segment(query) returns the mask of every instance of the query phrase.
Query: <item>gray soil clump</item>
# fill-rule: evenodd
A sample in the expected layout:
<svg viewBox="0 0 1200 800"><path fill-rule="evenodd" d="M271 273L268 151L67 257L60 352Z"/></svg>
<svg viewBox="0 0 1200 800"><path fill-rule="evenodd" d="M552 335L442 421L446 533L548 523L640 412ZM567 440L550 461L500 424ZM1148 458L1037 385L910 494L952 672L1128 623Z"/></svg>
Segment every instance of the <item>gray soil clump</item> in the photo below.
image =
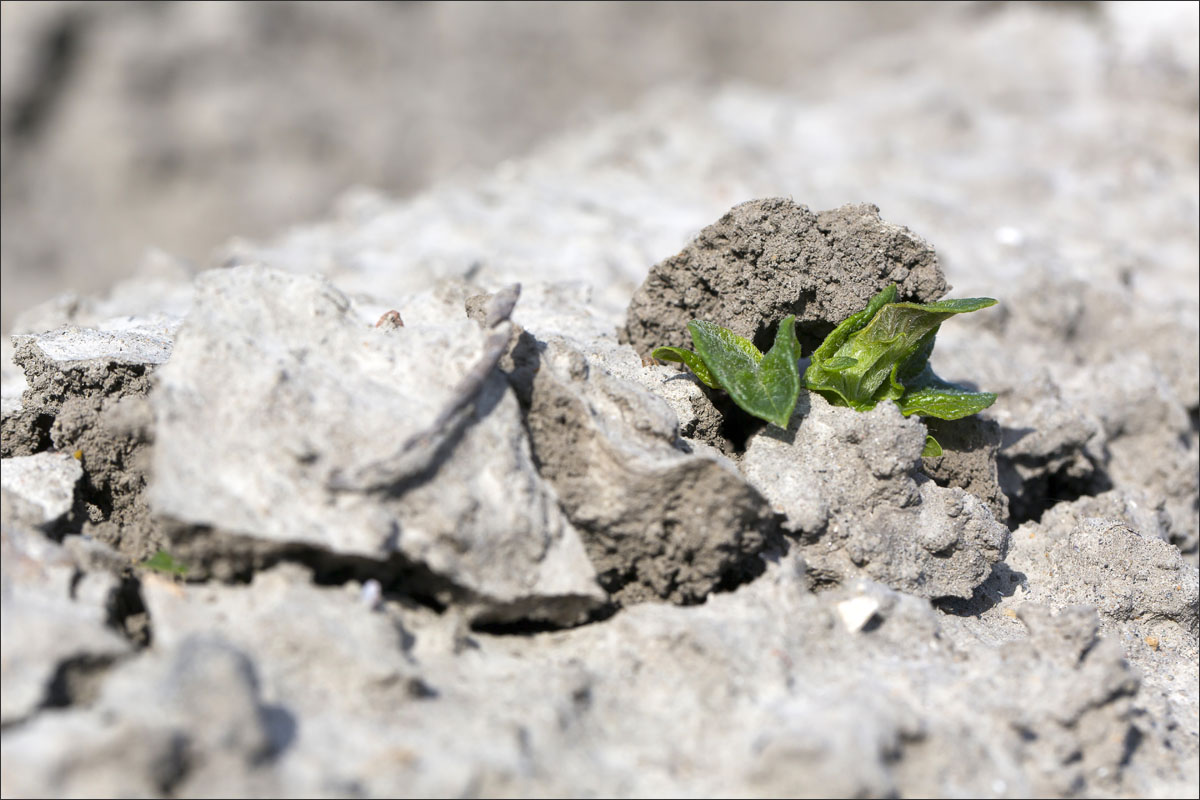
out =
<svg viewBox="0 0 1200 800"><path fill-rule="evenodd" d="M818 395L804 392L788 432L772 427L751 436L741 466L750 481L786 516L785 527L799 537L812 585L841 584L861 576L920 597L970 597L1006 553L1009 531L995 519L984 501L958 487L942 488L920 472L920 454L925 442L925 427L915 419L902 417L894 404L885 403L866 413L831 405Z"/></svg>
<svg viewBox="0 0 1200 800"><path fill-rule="evenodd" d="M1008 499L1000 485L997 461L997 455L1001 442L1001 428L994 420L976 415L962 419L949 421L930 418L923 419L930 435L934 436L943 448L943 456L922 459L922 470L940 486L961 488L986 503L997 521L1007 524L1009 517Z"/></svg>
<svg viewBox="0 0 1200 800"><path fill-rule="evenodd" d="M822 71L803 98L737 87L669 92L486 177L465 176L406 201L355 191L330 219L260 243L240 241L220 270L177 270L119 287L104 301L75 297L32 311L16 347L0 349L5 453L0 491L1 793L6 796L464 796L1191 797L1200 779L1200 579L1197 567L1198 436L1194 44L1128 4L1104 4L1085 16L1012 3L976 9L941 37L860 50ZM676 366L642 361L651 346L687 343L686 321L701 315L758 339L788 312L801 317L806 347L890 280L921 300L946 291L932 249L864 204L816 214L783 199L742 204L696 239L694 231L744 199L786 194L826 207L862 196L931 238L958 296L996 296L1000 306L942 327L931 364L940 376L999 395L979 417L944 425L903 417L892 402L861 413L802 391L788 429L758 423ZM155 541L177 562L135 563ZM921 458L928 429L947 449L940 459Z"/></svg>
<svg viewBox="0 0 1200 800"><path fill-rule="evenodd" d="M1087 512L1100 510L1087 498L1059 508L1041 524L1028 523L1013 533L1013 551L1007 562L1013 570L1020 571L1030 585L1038 588L1054 586L1054 597L1041 599L1058 605L1087 604L1095 607L1103 620L1115 622L1168 620L1179 625L1192 639L1199 633L1197 605L1200 599L1196 570L1189 565L1176 547L1149 531L1131 526L1138 522L1136 503L1130 503L1129 513L1115 513L1110 516L1088 516Z"/></svg>
<svg viewBox="0 0 1200 800"><path fill-rule="evenodd" d="M654 266L631 300L621 338L645 356L658 346L691 347L686 324L697 317L727 327L765 350L774 325L785 316L797 315L797 335L805 352L812 350L842 319L865 307L871 296L891 283L899 284L901 299L928 302L942 297L948 288L932 248L908 229L882 221L874 204L849 205L817 214L785 198L770 198L741 203L703 231L682 252Z"/></svg>
<svg viewBox="0 0 1200 800"><path fill-rule="evenodd" d="M562 340L552 340L541 346L540 366L533 381L526 423L542 475L553 485L571 522L579 528L602 585L622 604L660 598L679 603L700 602L723 582L739 583L762 569L756 554L766 546L775 519L763 496L743 479L733 463L717 454L691 454L680 451L678 422L669 405L646 390L616 378Z"/></svg>
<svg viewBox="0 0 1200 800"><path fill-rule="evenodd" d="M1111 488L1103 467L1104 457L1100 425L1076 406L1063 400L1060 386L1043 376L1013 389L1004 395L1002 439L998 461L999 479L1008 498L1013 519L1018 522L1036 518L1057 501Z"/></svg>
<svg viewBox="0 0 1200 800"><path fill-rule="evenodd" d="M1056 504L1117 489L1151 491L1165 510L1171 540L1194 559L1198 547L1200 503L1200 432L1196 427L1198 392L1193 364L1200 362L1195 321L1142 308L1136 295L1079 281L1038 279L1017 286L995 316L968 315L957 328L945 327L938 341L951 341L944 351L954 370L970 370L981 385L999 394L999 401L988 413L1001 424L1001 445L998 455L999 476L1015 524L1037 519Z"/></svg>
<svg viewBox="0 0 1200 800"><path fill-rule="evenodd" d="M83 477L76 491L74 512L61 525L66 530L85 533L113 546L135 561L149 557L161 546L162 537L150 515L144 496L153 425L146 397L151 387L151 375L170 355L170 337L133 328L112 330L68 327L42 334L14 336L16 364L23 368L27 384L17 414L4 419L4 456L49 449L75 456L83 466Z"/></svg>

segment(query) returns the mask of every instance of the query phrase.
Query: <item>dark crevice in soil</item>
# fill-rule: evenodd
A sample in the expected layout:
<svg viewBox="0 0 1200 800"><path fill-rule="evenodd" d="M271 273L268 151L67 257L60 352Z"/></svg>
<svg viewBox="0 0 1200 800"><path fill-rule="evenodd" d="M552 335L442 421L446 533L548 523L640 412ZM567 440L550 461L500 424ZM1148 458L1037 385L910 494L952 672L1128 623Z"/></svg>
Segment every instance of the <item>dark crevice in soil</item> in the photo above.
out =
<svg viewBox="0 0 1200 800"><path fill-rule="evenodd" d="M484 620L472 623L470 627L471 631L484 634L499 636L530 636L538 634L566 630L604 621L611 618L620 611L621 607L615 603L606 603L590 612L584 620L575 625L566 625L540 620L532 620L526 619L503 622L489 621Z"/></svg>
<svg viewBox="0 0 1200 800"><path fill-rule="evenodd" d="M386 560L332 553L317 546L298 544L275 546L232 534L197 526L176 525L172 537L177 544L171 548L174 555L189 566L188 582L202 583L212 579L234 584L249 584L257 573L283 563L300 564L311 572L313 582L320 586L337 586L352 582L378 581L384 597L410 603L442 615L451 604L470 604L479 600L474 594L397 553ZM495 621L483 618L471 624L472 631L494 635L528 635L569 629L607 620L620 611L621 604L610 602L590 610L579 622L570 625L530 617ZM117 595L120 610L109 613L114 626L139 644L149 644L150 628L136 578L128 578ZM767 566L760 553L751 553L725 572L713 592L730 592L764 574ZM788 546L776 529L768 533L768 551L786 553ZM198 547L194 543L215 536L224 539L220 546L205 544ZM205 554L188 556L190 548L202 549ZM143 641L135 637L140 625L145 631ZM615 588L623 586L628 579L616 578ZM685 605L706 603L707 595Z"/></svg>
<svg viewBox="0 0 1200 800"><path fill-rule="evenodd" d="M125 575L117 588L110 596L106 608L106 623L115 630L119 632L140 648L148 647L152 641L152 630L148 611L142 598L140 581L135 575Z"/></svg>
<svg viewBox="0 0 1200 800"><path fill-rule="evenodd" d="M809 355L818 348L836 327L833 323L818 321L813 321L803 325L797 325L796 330L797 339L800 345L800 351ZM805 358L805 364L800 371L802 375L809 359ZM804 303L811 302L809 298ZM768 342L768 347L774 342Z"/></svg>
<svg viewBox="0 0 1200 800"><path fill-rule="evenodd" d="M168 549L176 559L189 566L188 581L198 583L214 580L230 584L250 584L256 574L283 563L293 563L303 566L311 573L313 582L320 586L338 586L353 581L364 583L369 580L377 581L384 595L405 599L440 614L453 602L464 598L465 591L425 567L397 554L385 559L334 553L317 546L299 543L277 544L203 526L193 526L167 521Z"/></svg>
<svg viewBox="0 0 1200 800"><path fill-rule="evenodd" d="M287 561L300 564L311 570L314 583L320 586L343 585L352 581L363 583L369 580L378 581L384 595L407 599L422 607L440 614L446 610L450 601L463 593L461 589L437 575L423 565L412 562L400 555L392 555L387 561L332 553L317 547L303 546L281 551L278 560L269 562L268 566Z"/></svg>
<svg viewBox="0 0 1200 800"><path fill-rule="evenodd" d="M597 582L605 592L611 595L618 593L624 586L637 581L638 576L636 565L629 565L626 569L613 568L596 572Z"/></svg>
<svg viewBox="0 0 1200 800"><path fill-rule="evenodd" d="M748 440L755 433L763 428L767 423L737 408L728 395L705 389L705 391L722 415L722 421L719 427L719 435L732 447L732 455L739 458L745 452Z"/></svg>
<svg viewBox="0 0 1200 800"><path fill-rule="evenodd" d="M1119 766L1123 767L1127 767L1130 763L1135 753L1142 743L1145 738L1145 736L1138 726L1130 724L1123 741L1123 751Z"/></svg>
<svg viewBox="0 0 1200 800"><path fill-rule="evenodd" d="M1070 503L1082 497L1097 495L1115 488L1108 475L1099 469L1083 477L1074 476L1060 472L1047 474L1023 481L1018 477L1012 464L1001 458L998 463L1001 476L1001 483L1009 500L1010 515L1009 528L1015 530L1025 522L1040 522L1046 511L1061 503ZM1018 487L1018 491L1011 491L1014 485Z"/></svg>
<svg viewBox="0 0 1200 800"><path fill-rule="evenodd" d="M81 584L86 574L84 570L77 568L73 574L68 589L68 596L74 602L77 598L77 593L79 585Z"/></svg>
<svg viewBox="0 0 1200 800"><path fill-rule="evenodd" d="M171 733L169 743L165 749L164 757L155 760L153 765L155 781L161 793L168 797L173 796L174 792L183 782L192 767L188 736L182 732L176 731Z"/></svg>
<svg viewBox="0 0 1200 800"><path fill-rule="evenodd" d="M519 620L511 622L479 622L471 625L471 631L492 635L517 636L527 636L559 630L560 626L546 621L530 620Z"/></svg>
<svg viewBox="0 0 1200 800"><path fill-rule="evenodd" d="M61 661L49 682L39 709L54 709L90 705L98 696L103 676L118 659L110 656L82 655Z"/></svg>
<svg viewBox="0 0 1200 800"><path fill-rule="evenodd" d="M840 575L831 572L819 571L809 568L805 573L806 582L809 590L815 594L825 591L834 589L842 584L842 579Z"/></svg>
<svg viewBox="0 0 1200 800"><path fill-rule="evenodd" d="M71 510L56 521L43 525L41 529L49 539L61 544L69 535L79 535L83 533L84 524L87 520L86 510L87 506L83 499L84 489L84 484L88 477L86 471L74 485L73 500Z"/></svg>
<svg viewBox="0 0 1200 800"><path fill-rule="evenodd" d="M746 584L750 583L762 576L767 570L768 562L764 555L770 552L776 560L780 554L786 554L789 549L777 525L773 529L768 531L765 537L766 543L762 551L747 555L722 574L712 593L720 593L731 592ZM707 595L702 601L707 602Z"/></svg>

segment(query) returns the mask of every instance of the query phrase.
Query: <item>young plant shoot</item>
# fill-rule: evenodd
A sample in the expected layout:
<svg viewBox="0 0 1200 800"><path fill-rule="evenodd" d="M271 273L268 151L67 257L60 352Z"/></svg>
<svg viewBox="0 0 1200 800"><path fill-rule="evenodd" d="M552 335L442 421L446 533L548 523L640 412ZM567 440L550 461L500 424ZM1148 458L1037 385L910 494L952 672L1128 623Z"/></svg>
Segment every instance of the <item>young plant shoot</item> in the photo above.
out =
<svg viewBox="0 0 1200 800"><path fill-rule="evenodd" d="M971 298L923 304L896 301L898 289L893 284L873 297L866 308L841 322L813 354L802 383L831 403L866 412L885 399L895 402L903 414L951 420L975 414L995 403L996 394L968 390L937 378L928 363L940 324L949 317L996 305L992 298ZM786 429L797 400L801 383L797 362L801 354L795 334L795 317L789 316L779 324L774 344L765 356L749 341L713 323L695 319L688 326L696 352L674 347L658 347L651 355L657 359L684 363L707 387L727 391L736 404L749 413ZM941 446L928 435L923 455L929 457L942 455Z"/></svg>
<svg viewBox="0 0 1200 800"><path fill-rule="evenodd" d="M753 343L720 326L701 320L694 320L687 325L697 352L673 347L660 347L653 351L652 357L662 360L682 362L692 370L700 381L711 388L725 390L739 407L751 414L786 429L798 398L801 382L798 366L800 351L794 328L795 317L790 315L779 323L774 344L764 356Z"/></svg>
<svg viewBox="0 0 1200 800"><path fill-rule="evenodd" d="M153 556L139 564L141 567L171 575L183 576L187 573L188 567L177 560L167 552L160 549Z"/></svg>
<svg viewBox="0 0 1200 800"><path fill-rule="evenodd" d="M978 413L995 402L996 394L986 392L974 392L942 380L934 374L928 363L940 324L951 316L978 310L997 304L993 298L972 298L940 301L928 304L896 302L897 286L891 285L872 298L866 309L850 316L834 329L813 354L804 378L806 387L820 394L832 404L868 411L884 400L893 400L904 414L952 420ZM932 436L928 436L923 456L940 456L943 450Z"/></svg>

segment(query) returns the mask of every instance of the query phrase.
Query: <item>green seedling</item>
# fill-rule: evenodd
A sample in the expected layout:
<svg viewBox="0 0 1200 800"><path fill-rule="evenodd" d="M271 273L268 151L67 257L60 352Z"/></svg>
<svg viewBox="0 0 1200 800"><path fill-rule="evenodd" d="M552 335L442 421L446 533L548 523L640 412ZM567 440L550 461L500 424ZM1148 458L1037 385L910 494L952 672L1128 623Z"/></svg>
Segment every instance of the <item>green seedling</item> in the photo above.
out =
<svg viewBox="0 0 1200 800"><path fill-rule="evenodd" d="M991 298L971 298L923 304L895 301L899 290L893 284L875 295L864 310L852 315L835 328L813 354L802 384L834 404L866 412L885 399L895 402L903 414L952 420L978 413L996 402L995 393L971 391L936 377L928 363L940 324L949 317L990 307L998 302ZM801 381L798 368L800 349L795 334L795 317L789 316L779 324L774 344L765 356L751 342L714 323L694 319L688 326L696 352L674 347L655 348L652 358L684 363L705 386L726 391L739 407L757 417L786 429L798 398ZM943 450L933 436L927 436L922 456L939 457Z"/></svg>
<svg viewBox="0 0 1200 800"><path fill-rule="evenodd" d="M653 351L652 358L685 363L700 381L711 388L725 390L739 407L753 415L786 429L798 398L801 382L798 366L800 348L794 331L795 317L790 315L779 323L774 344L765 356L749 341L720 326L701 320L694 320L687 324L696 352L674 347L660 347Z"/></svg>
<svg viewBox="0 0 1200 800"><path fill-rule="evenodd" d="M159 550L155 555L139 564L143 568L152 570L172 575L182 576L187 573L188 567L177 560L164 550Z"/></svg>
<svg viewBox="0 0 1200 800"><path fill-rule="evenodd" d="M995 305L997 301L990 298L971 298L923 304L896 301L897 287L893 284L875 295L864 310L850 316L835 328L813 354L804 376L805 386L826 398L831 404L851 407L859 411L870 410L883 400L893 400L904 414L952 420L978 413L995 402L996 394L986 392L974 392L942 380L934 374L928 362L940 324L951 316L978 310ZM943 450L932 436L928 436L923 456L940 456Z"/></svg>

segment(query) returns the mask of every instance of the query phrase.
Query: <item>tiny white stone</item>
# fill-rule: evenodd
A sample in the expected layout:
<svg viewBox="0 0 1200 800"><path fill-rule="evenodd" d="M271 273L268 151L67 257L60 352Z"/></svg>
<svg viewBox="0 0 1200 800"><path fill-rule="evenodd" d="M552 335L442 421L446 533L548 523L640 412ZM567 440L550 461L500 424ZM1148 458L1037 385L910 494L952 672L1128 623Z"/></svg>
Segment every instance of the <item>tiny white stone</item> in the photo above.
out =
<svg viewBox="0 0 1200 800"><path fill-rule="evenodd" d="M369 579L362 584L361 595L361 602L371 610L376 610L381 606L382 596L381 584L376 579Z"/></svg>
<svg viewBox="0 0 1200 800"><path fill-rule="evenodd" d="M1015 247L1021 245L1025 239L1025 234L1020 229L1009 226L1003 226L996 229L994 233L997 242L1003 245Z"/></svg>
<svg viewBox="0 0 1200 800"><path fill-rule="evenodd" d="M862 629L879 608L879 601L864 595L837 603L836 609L848 631L853 633Z"/></svg>

